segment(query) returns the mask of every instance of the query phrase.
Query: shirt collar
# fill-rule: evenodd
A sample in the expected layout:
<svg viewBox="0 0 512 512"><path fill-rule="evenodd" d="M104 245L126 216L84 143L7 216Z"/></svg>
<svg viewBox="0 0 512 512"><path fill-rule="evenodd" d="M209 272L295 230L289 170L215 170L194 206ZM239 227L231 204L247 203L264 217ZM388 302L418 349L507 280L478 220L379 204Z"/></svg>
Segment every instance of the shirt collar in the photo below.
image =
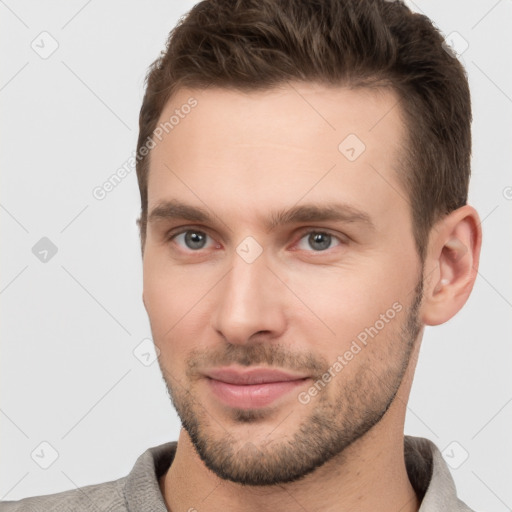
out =
<svg viewBox="0 0 512 512"><path fill-rule="evenodd" d="M428 439L410 436L404 436L404 448L406 468L411 483L421 501L419 512L444 512L448 509L452 512L472 512L464 503L457 498L454 482L447 465L436 445ZM127 508L131 512L138 512L149 510L156 512L168 512L159 485L159 479L168 469L173 461L177 445L175 441L150 448L143 453L137 460L131 472L126 478L124 490Z"/></svg>
<svg viewBox="0 0 512 512"><path fill-rule="evenodd" d="M437 446L431 441L425 438L410 436L404 436L404 448L406 467L411 484L422 501L418 512L442 512L448 510L452 512L472 512L470 508L457 497L455 485L447 464Z"/></svg>

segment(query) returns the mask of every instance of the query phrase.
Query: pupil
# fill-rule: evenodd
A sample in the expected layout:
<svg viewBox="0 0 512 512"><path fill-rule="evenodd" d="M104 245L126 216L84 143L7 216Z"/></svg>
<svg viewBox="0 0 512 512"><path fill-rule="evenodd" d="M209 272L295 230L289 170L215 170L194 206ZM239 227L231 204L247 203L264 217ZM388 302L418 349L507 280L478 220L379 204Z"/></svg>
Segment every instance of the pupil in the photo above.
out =
<svg viewBox="0 0 512 512"><path fill-rule="evenodd" d="M313 248L315 249L315 243L316 245L316 249L319 250L325 249L329 247L330 243L331 235L324 233L312 233L309 238L310 243L311 243Z"/></svg>

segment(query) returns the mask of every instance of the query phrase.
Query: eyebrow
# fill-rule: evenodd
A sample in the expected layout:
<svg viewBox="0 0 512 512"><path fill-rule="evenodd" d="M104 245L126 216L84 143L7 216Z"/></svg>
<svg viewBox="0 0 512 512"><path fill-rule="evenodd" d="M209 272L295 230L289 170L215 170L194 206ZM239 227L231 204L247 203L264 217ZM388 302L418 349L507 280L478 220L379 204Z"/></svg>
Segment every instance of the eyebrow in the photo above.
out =
<svg viewBox="0 0 512 512"><path fill-rule="evenodd" d="M371 230L375 230L375 226L370 217L367 213L351 205L344 203L317 204L311 203L284 209L271 211L267 219L265 219L264 225L269 232L279 226L296 223L330 221L339 221L349 223L357 223L365 225ZM187 204L175 199L162 202L154 207L148 217L148 223L180 219L192 222L215 223L215 216L205 209Z"/></svg>

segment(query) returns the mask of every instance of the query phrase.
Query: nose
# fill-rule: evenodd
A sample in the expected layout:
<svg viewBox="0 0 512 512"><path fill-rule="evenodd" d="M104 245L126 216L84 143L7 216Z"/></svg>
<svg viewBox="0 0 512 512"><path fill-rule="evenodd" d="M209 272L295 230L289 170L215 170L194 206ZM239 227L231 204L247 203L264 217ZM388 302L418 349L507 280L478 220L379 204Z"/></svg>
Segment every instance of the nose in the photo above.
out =
<svg viewBox="0 0 512 512"><path fill-rule="evenodd" d="M279 337L284 331L286 327L285 301L287 296L282 289L282 285L268 266L264 253L251 263L247 262L235 252L231 270L219 286L218 299L213 317L213 327L229 344L247 344L255 342L256 338L260 341Z"/></svg>

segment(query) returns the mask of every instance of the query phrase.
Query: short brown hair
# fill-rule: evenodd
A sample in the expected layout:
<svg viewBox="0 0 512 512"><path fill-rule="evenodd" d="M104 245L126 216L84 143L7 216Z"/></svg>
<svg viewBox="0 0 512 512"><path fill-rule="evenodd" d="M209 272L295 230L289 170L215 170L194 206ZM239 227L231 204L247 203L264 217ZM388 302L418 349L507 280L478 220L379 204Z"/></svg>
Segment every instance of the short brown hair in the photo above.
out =
<svg viewBox="0 0 512 512"><path fill-rule="evenodd" d="M195 5L170 33L165 51L150 66L146 79L146 90L140 113L136 168L141 197L141 215L139 222L142 250L145 244L148 202L147 193L150 152L142 157L140 150L152 135L167 101L181 87L207 88L211 85L245 91L270 88L290 80L297 80L352 87L367 86L391 87L397 92L408 131L407 149L397 170L410 202L416 248L423 263L430 229L440 217L466 204L470 173L471 137L471 108L468 81L463 65L446 48L443 37L427 17L413 12L401 1L371 0L205 0Z"/></svg>

